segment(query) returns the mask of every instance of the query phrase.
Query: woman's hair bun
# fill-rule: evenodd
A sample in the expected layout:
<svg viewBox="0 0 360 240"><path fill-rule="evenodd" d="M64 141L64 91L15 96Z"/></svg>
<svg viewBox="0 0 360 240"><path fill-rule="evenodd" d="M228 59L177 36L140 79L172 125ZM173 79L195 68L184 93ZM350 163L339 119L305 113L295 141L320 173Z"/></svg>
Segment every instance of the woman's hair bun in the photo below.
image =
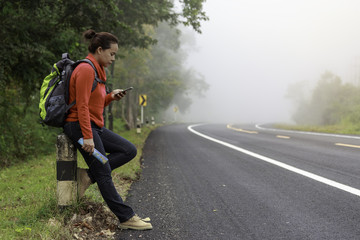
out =
<svg viewBox="0 0 360 240"><path fill-rule="evenodd" d="M89 52L94 54L96 50L100 47L105 50L111 48L111 44L113 43L118 44L119 41L118 41L117 37L110 33L106 32L102 32L96 33L94 30L90 29L83 33L83 38L84 36L85 41L88 40L89 44L88 48Z"/></svg>
<svg viewBox="0 0 360 240"><path fill-rule="evenodd" d="M85 31L83 35L85 39L91 40L96 34L96 32L94 30L90 29L86 31Z"/></svg>

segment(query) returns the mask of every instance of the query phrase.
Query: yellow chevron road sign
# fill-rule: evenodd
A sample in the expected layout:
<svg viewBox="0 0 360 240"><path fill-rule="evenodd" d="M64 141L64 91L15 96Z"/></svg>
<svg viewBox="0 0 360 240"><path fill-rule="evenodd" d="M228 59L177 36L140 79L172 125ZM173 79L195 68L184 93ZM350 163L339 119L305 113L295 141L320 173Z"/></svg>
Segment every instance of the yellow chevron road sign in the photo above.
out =
<svg viewBox="0 0 360 240"><path fill-rule="evenodd" d="M139 102L140 106L146 106L147 104L147 95L143 94L139 95Z"/></svg>

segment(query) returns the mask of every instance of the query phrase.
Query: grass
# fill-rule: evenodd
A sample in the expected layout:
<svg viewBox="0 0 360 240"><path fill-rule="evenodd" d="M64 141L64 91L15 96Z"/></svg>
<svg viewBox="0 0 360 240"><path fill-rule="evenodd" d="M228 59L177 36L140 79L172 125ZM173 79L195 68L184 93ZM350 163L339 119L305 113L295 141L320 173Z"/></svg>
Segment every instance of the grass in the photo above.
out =
<svg viewBox="0 0 360 240"><path fill-rule="evenodd" d="M54 154L46 156L40 156L4 169L0 169L0 239L73 239L70 234L64 227L67 220L76 210L80 206L74 206L64 211L60 211L57 206L56 191L56 165L55 146L54 148ZM142 148L148 135L155 127L144 127L141 134L137 134L136 130L126 131L122 131L121 135L136 145L138 149L138 155L132 161L116 170L113 173L115 185L119 186L121 193L125 195L131 184L131 181L136 180L141 172L141 164L140 160L142 153ZM99 202L103 202L102 198L96 186L92 185L90 189L86 193L86 197L92 201ZM78 166L83 167L87 167L80 154L78 154Z"/></svg>
<svg viewBox="0 0 360 240"><path fill-rule="evenodd" d="M279 124L275 124L274 127L287 130L305 131L314 132L326 133L343 134L357 135L360 134L360 129L359 125L349 124L326 125L320 126L300 125Z"/></svg>
<svg viewBox="0 0 360 240"><path fill-rule="evenodd" d="M59 230L57 226L48 226L48 220L54 216L59 215L56 205L56 188L55 155L51 155L39 159L35 159L4 169L0 171L0 208L1 212L0 217L0 239L23 239L27 238L34 239L51 239L51 235Z"/></svg>

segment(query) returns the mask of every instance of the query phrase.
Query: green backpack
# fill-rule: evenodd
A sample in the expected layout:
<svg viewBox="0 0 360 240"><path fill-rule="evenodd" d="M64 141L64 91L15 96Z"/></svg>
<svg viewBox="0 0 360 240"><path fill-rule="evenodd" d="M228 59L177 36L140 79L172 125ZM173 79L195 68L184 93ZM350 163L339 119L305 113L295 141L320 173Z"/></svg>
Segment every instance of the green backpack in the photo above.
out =
<svg viewBox="0 0 360 240"><path fill-rule="evenodd" d="M41 122L47 125L54 127L61 127L65 124L65 120L67 115L70 108L75 105L76 101L71 102L73 103L68 104L69 98L69 86L71 75L74 69L81 63L86 62L92 66L95 72L95 77L91 92L94 91L98 83L102 83L105 84L105 82L98 78L98 74L96 68L90 60L86 59L79 60L75 62L70 59L68 53L64 53L61 60L54 64L51 73L44 78L40 91L40 101L39 105Z"/></svg>

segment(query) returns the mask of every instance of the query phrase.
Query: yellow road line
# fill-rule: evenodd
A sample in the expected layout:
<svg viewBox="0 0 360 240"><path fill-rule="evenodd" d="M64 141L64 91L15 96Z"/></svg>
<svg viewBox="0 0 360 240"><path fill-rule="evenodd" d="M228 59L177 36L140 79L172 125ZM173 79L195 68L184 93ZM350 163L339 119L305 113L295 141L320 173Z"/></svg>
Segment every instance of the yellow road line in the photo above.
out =
<svg viewBox="0 0 360 240"><path fill-rule="evenodd" d="M290 137L288 136L277 135L276 137L279 138L286 139L290 139Z"/></svg>
<svg viewBox="0 0 360 240"><path fill-rule="evenodd" d="M233 127L229 124L228 123L227 128L230 129L241 132L252 134L256 134L259 132L255 131L251 131L245 130L239 128L235 128Z"/></svg>
<svg viewBox="0 0 360 240"><path fill-rule="evenodd" d="M339 143L335 143L335 145L340 146L349 147L356 148L360 148L360 145L354 145Z"/></svg>

